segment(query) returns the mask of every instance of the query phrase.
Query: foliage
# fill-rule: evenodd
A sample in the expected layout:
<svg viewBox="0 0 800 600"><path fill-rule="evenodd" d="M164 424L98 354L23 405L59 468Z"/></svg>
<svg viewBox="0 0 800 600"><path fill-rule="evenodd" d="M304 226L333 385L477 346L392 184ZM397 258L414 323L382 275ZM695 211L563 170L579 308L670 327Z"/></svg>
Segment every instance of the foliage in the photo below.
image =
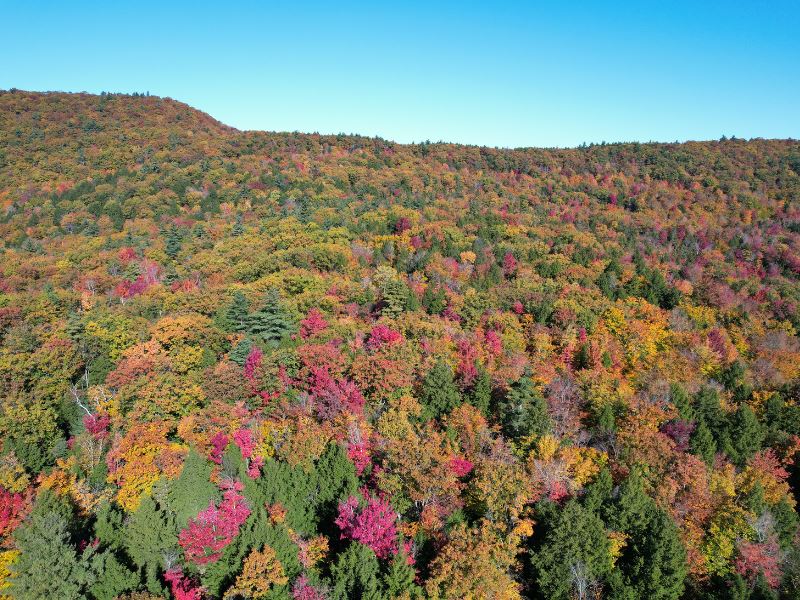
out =
<svg viewBox="0 0 800 600"><path fill-rule="evenodd" d="M16 90L0 93L0 594L16 597L157 598L517 598L796 598L800 574L796 507L800 437L800 178L797 140L726 140L677 144L606 144L570 149L492 149L441 143L404 145L360 136L236 131L176 101L144 95L35 94Z"/></svg>

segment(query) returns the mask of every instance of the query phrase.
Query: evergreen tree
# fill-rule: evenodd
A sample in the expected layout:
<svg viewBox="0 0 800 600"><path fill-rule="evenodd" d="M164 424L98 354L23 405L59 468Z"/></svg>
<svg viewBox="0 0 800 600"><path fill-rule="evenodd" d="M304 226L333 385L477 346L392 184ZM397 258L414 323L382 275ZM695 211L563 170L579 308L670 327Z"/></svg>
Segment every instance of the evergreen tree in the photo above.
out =
<svg viewBox="0 0 800 600"><path fill-rule="evenodd" d="M200 202L200 208L205 213L218 214L220 211L220 201L217 193L215 189L212 189Z"/></svg>
<svg viewBox="0 0 800 600"><path fill-rule="evenodd" d="M437 418L449 412L461 404L461 397L458 389L454 382L453 371L447 363L440 359L435 363L433 367L424 377L421 387L420 400L423 405L423 419Z"/></svg>
<svg viewBox="0 0 800 600"><path fill-rule="evenodd" d="M683 594L687 572L686 553L677 527L668 515L661 510L650 497L645 494L640 476L635 470L620 487L619 497L605 507L606 521L613 530L623 532L629 537L616 564L617 569L614 577L610 579L610 598L623 599L651 598L655 600L677 600Z"/></svg>
<svg viewBox="0 0 800 600"><path fill-rule="evenodd" d="M798 529L798 515L790 504L787 498L782 498L779 502L771 507L770 511L775 521L774 525L775 531L778 536L782 549L789 549L792 545L793 541Z"/></svg>
<svg viewBox="0 0 800 600"><path fill-rule="evenodd" d="M599 472L593 481L587 486L583 499L583 505L588 509L597 512L605 503L609 502L612 496L613 488L613 481L610 470L604 466Z"/></svg>
<svg viewBox="0 0 800 600"><path fill-rule="evenodd" d="M571 600L576 597L588 598L592 589L598 587L607 576L611 567L611 559L609 543L602 521L595 513L581 506L578 502L571 499L556 515L538 549L532 553L531 560L536 575L539 597L552 600Z"/></svg>
<svg viewBox="0 0 800 600"><path fill-rule="evenodd" d="M242 292L238 291L234 293L233 298L224 313L225 327L228 331L243 332L246 328L246 321L249 310L249 302Z"/></svg>
<svg viewBox="0 0 800 600"><path fill-rule="evenodd" d="M241 236L244 232L243 217L241 213L238 213L233 227L231 231L231 235L235 237Z"/></svg>
<svg viewBox="0 0 800 600"><path fill-rule="evenodd" d="M292 332L294 327L292 319L281 303L277 290L271 288L266 295L265 307L256 312L248 315L245 320L247 331L252 335L267 341L277 341Z"/></svg>
<svg viewBox="0 0 800 600"><path fill-rule="evenodd" d="M94 526L95 537L104 545L112 549L117 549L122 548L124 536L124 516L117 506L108 501L104 501L98 508L96 512L96 518Z"/></svg>
<svg viewBox="0 0 800 600"><path fill-rule="evenodd" d="M469 403L480 411L484 416L488 415L491 402L492 389L491 378L488 372L484 369L480 369L471 389L469 390L468 399Z"/></svg>
<svg viewBox="0 0 800 600"><path fill-rule="evenodd" d="M380 569L377 558L370 548L357 542L351 542L330 569L333 582L330 596L331 600L349 600L353 599L368 600L383 600L384 596L380 584Z"/></svg>
<svg viewBox="0 0 800 600"><path fill-rule="evenodd" d="M504 434L513 439L518 439L532 435L542 435L550 430L550 420L547 413L547 404L540 392L536 389L530 377L524 376L514 383L498 406L498 415Z"/></svg>
<svg viewBox="0 0 800 600"><path fill-rule="evenodd" d="M759 573L754 583L753 587L748 600L778 600L779 597L777 592L771 588L763 574L764 573Z"/></svg>
<svg viewBox="0 0 800 600"><path fill-rule="evenodd" d="M20 527L15 533L16 546L21 552L17 560L11 567L12 574L10 592L16 598L56 598L66 600L86 598L86 589L94 582L95 578L84 556L79 556L70 541L69 525L63 514L53 511L41 512L35 511L28 522Z"/></svg>
<svg viewBox="0 0 800 600"><path fill-rule="evenodd" d="M93 571L98 574L97 578L90 588L91 596L98 600L115 600L125 593L138 587L140 580L139 575L123 564L113 552L105 551L93 557L92 564Z"/></svg>
<svg viewBox="0 0 800 600"><path fill-rule="evenodd" d="M684 387L678 384L672 384L670 387L670 399L677 410L680 418L686 421L693 421L696 417L694 410L690 403L689 396Z"/></svg>
<svg viewBox="0 0 800 600"><path fill-rule="evenodd" d="M741 404L730 418L730 445L728 453L732 461L741 467L760 449L765 437L765 432L751 408L745 404Z"/></svg>
<svg viewBox="0 0 800 600"><path fill-rule="evenodd" d="M412 304L417 304L417 301L410 289L404 282L397 279L391 279L384 284L382 292L381 305L381 314L392 318L396 318L403 312L412 308Z"/></svg>
<svg viewBox="0 0 800 600"><path fill-rule="evenodd" d="M698 430L701 422L704 423L713 437L717 451L729 451L731 447L728 416L721 406L718 393L715 389L708 387L700 388L700 390L695 397L694 407L698 422Z"/></svg>
<svg viewBox="0 0 800 600"><path fill-rule="evenodd" d="M421 595L421 591L419 587L415 585L415 571L413 567L408 564L408 556L402 551L394 556L384 579L385 592L388 598L401 598L408 594L408 597L417 597Z"/></svg>
<svg viewBox="0 0 800 600"><path fill-rule="evenodd" d="M166 237L165 252L167 256L174 260L177 256L181 249L182 241L180 233L178 229L175 225L172 225Z"/></svg>
<svg viewBox="0 0 800 600"><path fill-rule="evenodd" d="M195 516L209 505L209 501L218 499L219 493L217 486L210 481L212 473L212 466L206 459L193 449L191 449L185 460L183 468L179 477L169 483L166 497L168 509L174 514L176 523L179 528L185 527L189 519Z"/></svg>
<svg viewBox="0 0 800 600"><path fill-rule="evenodd" d="M705 463L709 465L713 464L714 458L717 451L717 446L713 436L705 421L698 422L696 427L690 438L690 447L691 453L703 459Z"/></svg>
<svg viewBox="0 0 800 600"><path fill-rule="evenodd" d="M800 600L800 546L796 544L790 547L783 564L783 576L780 588L782 599L793 600Z"/></svg>
<svg viewBox="0 0 800 600"><path fill-rule="evenodd" d="M240 366L243 367L254 345L249 338L242 338L236 345L230 353L228 357L231 361Z"/></svg>
<svg viewBox="0 0 800 600"><path fill-rule="evenodd" d="M442 313L446 307L446 298L444 290L441 286L434 286L433 284L429 284L424 291L422 298L422 305L429 314L433 315L437 315Z"/></svg>
<svg viewBox="0 0 800 600"><path fill-rule="evenodd" d="M161 593L162 585L158 576L163 567L165 554L178 548L177 527L173 518L160 508L154 499L149 496L143 499L137 509L130 517L126 524L124 542L125 549L128 555L144 575L148 590L156 594Z"/></svg>

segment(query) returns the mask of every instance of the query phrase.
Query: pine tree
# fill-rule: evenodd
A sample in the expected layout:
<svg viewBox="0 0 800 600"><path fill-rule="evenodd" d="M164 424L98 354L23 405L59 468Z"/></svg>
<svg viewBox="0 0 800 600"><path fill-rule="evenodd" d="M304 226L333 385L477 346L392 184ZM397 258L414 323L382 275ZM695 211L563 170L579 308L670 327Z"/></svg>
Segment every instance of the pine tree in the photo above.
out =
<svg viewBox="0 0 800 600"><path fill-rule="evenodd" d="M172 225L166 237L165 252L167 256L174 260L177 256L181 249L182 242L180 233L176 226Z"/></svg>
<svg viewBox="0 0 800 600"><path fill-rule="evenodd" d="M92 571L99 574L90 588L91 596L97 600L115 600L125 593L139 587L140 576L122 563L113 551L105 551L94 556L91 562Z"/></svg>
<svg viewBox="0 0 800 600"><path fill-rule="evenodd" d="M14 598L56 598L67 600L86 598L86 588L92 584L95 578L84 557L79 556L70 542L69 524L63 515L53 511L41 512L35 511L29 522L19 528L15 533L16 545L21 552L18 559L11 567L12 572L10 592Z"/></svg>
<svg viewBox="0 0 800 600"><path fill-rule="evenodd" d="M539 547L532 555L531 559L536 575L536 581L542 598L557 600L570 600L575 597L584 598L589 597L589 591L597 586L605 579L611 568L611 559L609 542L602 521L595 513L581 506L578 502L571 500L556 515Z"/></svg>
<svg viewBox="0 0 800 600"><path fill-rule="evenodd" d="M422 305L429 314L434 315L441 314L446 307L446 298L444 290L441 286L434 286L433 284L429 284L424 291L422 298Z"/></svg>
<svg viewBox="0 0 800 600"><path fill-rule="evenodd" d="M382 600L384 596L380 584L380 568L375 554L367 546L352 541L331 568L331 575L333 582L330 596L332 600L346 600L357 598L364 600Z"/></svg>
<svg viewBox="0 0 800 600"><path fill-rule="evenodd" d="M201 199L200 206L201 210L205 213L218 214L220 211L220 203L219 198L215 189L212 189L205 197Z"/></svg>
<svg viewBox="0 0 800 600"><path fill-rule="evenodd" d="M385 283L382 293L381 308L381 314L393 318L397 318L401 313L410 308L409 303L412 293L406 284L398 279L391 279Z"/></svg>
<svg viewBox="0 0 800 600"><path fill-rule="evenodd" d="M611 499L614 485L610 470L604 466L597 475L594 480L587 486L583 499L583 505L588 509L597 512L606 503Z"/></svg>
<svg viewBox="0 0 800 600"><path fill-rule="evenodd" d="M185 527L189 519L196 516L199 512L208 506L210 500L217 500L219 495L218 487L210 481L212 473L212 465L193 448L186 457L183 468L179 477L169 483L166 497L168 509L175 515L175 522L179 528Z"/></svg>
<svg viewBox="0 0 800 600"><path fill-rule="evenodd" d="M480 411L484 416L488 415L491 402L492 388L491 377L485 369L480 369L477 377L474 382L472 387L469 392L468 397L469 403Z"/></svg>
<svg viewBox="0 0 800 600"><path fill-rule="evenodd" d="M293 331L293 323L290 315L283 307L277 290L271 289L267 292L265 305L262 309L247 316L245 322L248 332L252 335L267 341L278 341Z"/></svg>
<svg viewBox="0 0 800 600"><path fill-rule="evenodd" d="M236 345L229 354L228 358L236 364L243 367L253 347L252 341L248 338L242 338Z"/></svg>
<svg viewBox="0 0 800 600"><path fill-rule="evenodd" d="M225 311L224 316L226 329L230 331L243 332L246 328L246 320L249 310L249 301L241 291L235 292L232 300Z"/></svg>
<svg viewBox="0 0 800 600"><path fill-rule="evenodd" d="M690 447L691 453L702 458L708 465L712 465L717 451L717 446L713 436L705 421L700 420L690 438Z"/></svg>
<svg viewBox="0 0 800 600"><path fill-rule="evenodd" d="M238 213L233 227L231 231L231 235L235 237L241 236L244 232L243 217L241 213Z"/></svg>
<svg viewBox="0 0 800 600"><path fill-rule="evenodd" d="M605 506L606 521L613 530L625 533L629 537L616 564L618 574L610 580L610 598L620 599L639 598L651 598L655 600L677 600L683 594L687 572L686 553L677 527L671 519L644 491L641 478L635 470L620 487L618 498Z"/></svg>
<svg viewBox="0 0 800 600"><path fill-rule="evenodd" d="M777 592L771 588L763 573L760 573L756 579L752 590L749 597L749 600L778 600L779 597Z"/></svg>
<svg viewBox="0 0 800 600"><path fill-rule="evenodd" d="M114 504L108 501L104 501L96 510L96 518L94 526L95 537L104 545L114 550L122 548L124 536L124 516L119 508Z"/></svg>
<svg viewBox="0 0 800 600"><path fill-rule="evenodd" d="M741 467L760 449L765 437L765 431L752 410L748 405L744 404L739 406L730 418L730 446L728 452L733 462Z"/></svg>
<svg viewBox="0 0 800 600"><path fill-rule="evenodd" d="M177 527L173 517L164 512L152 497L148 496L143 499L137 509L130 517L126 524L124 539L125 550L134 563L145 575L148 590L154 593L161 593L162 585L157 577L162 567L165 553L176 550L178 545Z"/></svg>
<svg viewBox="0 0 800 600"><path fill-rule="evenodd" d="M547 411L547 404L540 392L536 389L530 377L524 376L511 386L503 400L498 405L498 415L504 434L513 439L517 439L533 435L542 435L548 432L551 426Z"/></svg>
<svg viewBox="0 0 800 600"><path fill-rule="evenodd" d="M400 598L407 594L412 597L419 595L421 591L414 583L416 574L414 568L408 564L408 558L405 552L402 551L394 556L384 579L384 585L388 598Z"/></svg>
<svg viewBox="0 0 800 600"><path fill-rule="evenodd" d="M684 387L678 384L672 384L670 387L670 398L673 404L678 411L680 418L686 421L692 421L697 418L689 400L689 396Z"/></svg>
<svg viewBox="0 0 800 600"><path fill-rule="evenodd" d="M426 375L423 380L421 388L420 400L424 408L422 416L425 420L439 417L449 412L461 404L461 397L458 389L454 382L453 371L447 363L440 359Z"/></svg>

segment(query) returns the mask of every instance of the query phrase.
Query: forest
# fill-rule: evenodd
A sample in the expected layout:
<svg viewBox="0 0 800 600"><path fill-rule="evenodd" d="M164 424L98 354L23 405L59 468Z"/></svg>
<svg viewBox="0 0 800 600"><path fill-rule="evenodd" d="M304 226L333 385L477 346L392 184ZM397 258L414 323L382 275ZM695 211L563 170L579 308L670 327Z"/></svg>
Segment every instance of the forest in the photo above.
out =
<svg viewBox="0 0 800 600"><path fill-rule="evenodd" d="M0 91L0 599L193 600L493 599L800 600L800 539L797 508L800 479L800 141L732 138L709 142L604 144L568 149L501 149L428 142L406 145L361 136L238 131L178 101L142 94L72 94Z"/></svg>

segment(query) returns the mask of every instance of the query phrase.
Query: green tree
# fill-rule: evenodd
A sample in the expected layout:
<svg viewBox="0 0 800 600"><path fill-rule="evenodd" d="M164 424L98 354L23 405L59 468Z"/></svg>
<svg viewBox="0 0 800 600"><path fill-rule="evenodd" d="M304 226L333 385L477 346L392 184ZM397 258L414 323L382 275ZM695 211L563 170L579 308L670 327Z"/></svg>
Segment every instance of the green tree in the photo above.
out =
<svg viewBox="0 0 800 600"><path fill-rule="evenodd" d="M425 376L421 384L420 399L423 406L423 419L437 418L449 412L461 404L461 395L454 381L453 369L440 358Z"/></svg>
<svg viewBox="0 0 800 600"><path fill-rule="evenodd" d="M165 251L168 257L174 260L180 252L182 243L182 238L178 229L175 225L172 225L166 236Z"/></svg>
<svg viewBox="0 0 800 600"><path fill-rule="evenodd" d="M540 598L556 600L570 600L575 597L588 599L590 591L599 587L610 571L611 559L609 542L602 521L594 512L582 507L576 500L569 500L562 510L557 511L538 549L532 553L531 560L535 573Z"/></svg>
<svg viewBox="0 0 800 600"><path fill-rule="evenodd" d="M629 537L616 564L614 575L609 581L610 593L609 597L622 600L634 600L640 598L651 598L655 600L676 600L683 594L687 572L686 551L680 539L678 528L671 519L644 491L641 478L635 470L622 484L617 498L605 506L606 521L611 528L624 533Z"/></svg>
<svg viewBox="0 0 800 600"><path fill-rule="evenodd" d="M10 592L14 597L23 599L52 598L67 600L85 598L87 588L93 583L95 578L84 556L79 556L70 541L69 524L61 513L50 511L42 513L35 511L28 522L19 528L15 534L16 544L21 553L18 559L11 567L12 572Z"/></svg>
<svg viewBox="0 0 800 600"><path fill-rule="evenodd" d="M446 307L446 298L444 290L441 286L434 286L433 284L429 284L424 291L422 298L422 305L429 314L433 315L437 315L442 313Z"/></svg>
<svg viewBox="0 0 800 600"><path fill-rule="evenodd" d="M224 314L225 328L230 331L243 332L246 328L246 321L249 310L249 302L242 292L236 291L231 302L226 309Z"/></svg>
<svg viewBox="0 0 800 600"><path fill-rule="evenodd" d="M175 516L175 522L179 528L185 527L190 517L194 517L209 505L209 501L218 497L219 493L217 486L211 482L212 465L201 455L192 448L187 456L183 468L179 477L169 483L166 499L166 505Z"/></svg>
<svg viewBox="0 0 800 600"><path fill-rule="evenodd" d="M709 466L713 463L717 450L717 445L711 432L705 422L701 420L697 424L695 429L690 438L690 447L691 453L702 458Z"/></svg>
<svg viewBox="0 0 800 600"><path fill-rule="evenodd" d="M294 325L290 314L284 307L281 301L277 290L273 288L267 292L264 307L258 311L247 316L245 320L247 331L252 335L267 341L278 341L293 331Z"/></svg>
<svg viewBox="0 0 800 600"><path fill-rule="evenodd" d="M374 553L368 546L353 541L339 556L337 560L331 567L331 575L333 582L330 596L332 600L348 600L352 599L371 600L381 600L385 597L381 590L380 579L380 567Z"/></svg>
<svg viewBox="0 0 800 600"><path fill-rule="evenodd" d="M547 411L547 404L541 393L537 390L529 376L524 376L512 385L497 408L498 417L504 434L513 439L517 439L533 435L542 435L548 432L551 426Z"/></svg>
<svg viewBox="0 0 800 600"><path fill-rule="evenodd" d="M752 410L748 405L742 403L730 417L729 437L730 443L728 453L732 461L741 467L760 449L765 437L765 431Z"/></svg>
<svg viewBox="0 0 800 600"><path fill-rule="evenodd" d="M413 310L418 303L416 298L406 284L399 279L390 279L383 286L381 302L381 314L392 318L396 318L403 312L407 310Z"/></svg>
<svg viewBox="0 0 800 600"><path fill-rule="evenodd" d="M408 564L408 556L402 551L394 556L384 579L384 584L386 593L389 598L400 598L406 593L415 598L421 594L421 589L415 585L415 571L413 567Z"/></svg>
<svg viewBox="0 0 800 600"><path fill-rule="evenodd" d="M123 564L112 551L105 551L94 556L92 562L92 570L98 574L90 588L91 596L99 600L115 600L128 591L134 590L140 583L139 575Z"/></svg>
<svg viewBox="0 0 800 600"><path fill-rule="evenodd" d="M236 345L230 353L228 357L231 361L240 366L244 366L245 362L251 351L254 345L252 341L248 338L242 338Z"/></svg>
<svg viewBox="0 0 800 600"><path fill-rule="evenodd" d="M467 397L470 404L479 410L484 416L488 415L491 402L492 392L492 387L491 378L488 372L484 369L480 369L471 389L470 389Z"/></svg>
<svg viewBox="0 0 800 600"><path fill-rule="evenodd" d="M244 232L243 217L241 213L237 213L234 225L232 228L231 233L232 236L237 237L243 235Z"/></svg>
<svg viewBox="0 0 800 600"><path fill-rule="evenodd" d="M154 593L160 593L162 588L158 575L163 567L166 554L175 551L178 547L177 527L173 518L162 509L152 497L148 496L143 499L137 509L130 517L125 528L124 546L128 555L145 576L148 590Z"/></svg>

